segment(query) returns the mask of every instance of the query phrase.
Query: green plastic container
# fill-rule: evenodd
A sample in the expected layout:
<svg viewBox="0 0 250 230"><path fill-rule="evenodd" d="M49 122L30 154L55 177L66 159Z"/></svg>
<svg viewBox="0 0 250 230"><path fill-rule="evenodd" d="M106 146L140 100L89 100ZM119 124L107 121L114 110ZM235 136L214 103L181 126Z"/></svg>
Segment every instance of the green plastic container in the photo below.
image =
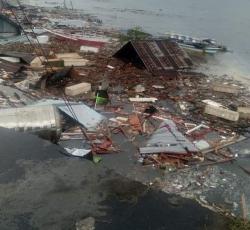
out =
<svg viewBox="0 0 250 230"><path fill-rule="evenodd" d="M96 100L96 104L99 105L104 105L108 103L109 101L109 97L107 91L108 90L98 90L97 89L95 98Z"/></svg>

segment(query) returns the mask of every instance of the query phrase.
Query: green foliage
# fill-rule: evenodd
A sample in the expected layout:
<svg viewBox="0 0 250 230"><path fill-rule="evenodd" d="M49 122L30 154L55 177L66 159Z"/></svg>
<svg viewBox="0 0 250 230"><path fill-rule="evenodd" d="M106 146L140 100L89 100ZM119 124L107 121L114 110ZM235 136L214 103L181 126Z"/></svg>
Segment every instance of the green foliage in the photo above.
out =
<svg viewBox="0 0 250 230"><path fill-rule="evenodd" d="M248 220L247 222L239 218L235 218L231 220L229 224L229 230L250 230L250 223Z"/></svg>
<svg viewBox="0 0 250 230"><path fill-rule="evenodd" d="M120 35L120 40L122 43L127 42L131 40L141 40L148 39L152 37L152 35L143 31L142 28L137 26L137 27L132 28L128 30L126 34L124 34Z"/></svg>

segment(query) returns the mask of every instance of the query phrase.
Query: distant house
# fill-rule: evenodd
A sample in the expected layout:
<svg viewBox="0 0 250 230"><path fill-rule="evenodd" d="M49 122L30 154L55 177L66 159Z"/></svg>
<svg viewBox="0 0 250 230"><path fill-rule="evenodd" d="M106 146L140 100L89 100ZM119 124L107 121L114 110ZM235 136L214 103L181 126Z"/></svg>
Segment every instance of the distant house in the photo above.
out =
<svg viewBox="0 0 250 230"><path fill-rule="evenodd" d="M9 18L6 16L2 14L0 14L0 38L7 38L17 36L21 34L21 27L14 22Z"/></svg>
<svg viewBox="0 0 250 230"><path fill-rule="evenodd" d="M168 75L171 73L192 68L192 62L190 58L186 52L176 43L165 39L152 39L150 40L145 40L131 41L126 44L118 51L114 55L114 57L118 58L126 62L130 62L134 64L134 65L138 67L145 68L154 75L162 75L160 76Z"/></svg>

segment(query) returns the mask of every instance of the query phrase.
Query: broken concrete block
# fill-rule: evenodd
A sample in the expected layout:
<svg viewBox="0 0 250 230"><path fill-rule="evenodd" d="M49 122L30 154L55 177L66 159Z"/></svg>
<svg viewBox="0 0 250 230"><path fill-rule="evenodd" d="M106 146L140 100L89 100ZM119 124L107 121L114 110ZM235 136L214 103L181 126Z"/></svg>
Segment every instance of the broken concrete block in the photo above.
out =
<svg viewBox="0 0 250 230"><path fill-rule="evenodd" d="M78 53L62 53L60 54L56 54L57 59L63 60L64 64L65 67L76 66L80 67L81 66L85 66L88 62L88 60L87 59L83 59Z"/></svg>
<svg viewBox="0 0 250 230"><path fill-rule="evenodd" d="M37 68L35 67L39 68L37 67L42 67L44 62L46 61L46 58L42 56L40 56L35 58L30 62L30 66L33 68Z"/></svg>
<svg viewBox="0 0 250 230"><path fill-rule="evenodd" d="M69 59L67 58L72 59L81 59L82 57L77 53L58 53L56 54L55 54L58 59Z"/></svg>
<svg viewBox="0 0 250 230"><path fill-rule="evenodd" d="M76 66L76 67L85 66L88 62L88 60L86 59L81 58L77 59L71 58L70 58L61 59L64 61L64 65L65 67Z"/></svg>
<svg viewBox="0 0 250 230"><path fill-rule="evenodd" d="M236 95L240 93L240 89L236 86L226 85L220 84L216 84L214 85L213 86L213 90L217 92L227 93L232 94L236 94Z"/></svg>
<svg viewBox="0 0 250 230"><path fill-rule="evenodd" d="M250 107L238 107L238 110L240 118L245 119L250 119Z"/></svg>
<svg viewBox="0 0 250 230"><path fill-rule="evenodd" d="M127 122L128 120L128 118L126 117L116 117L116 120L123 122Z"/></svg>
<svg viewBox="0 0 250 230"><path fill-rule="evenodd" d="M152 85L153 88L158 89L163 89L166 88L162 85Z"/></svg>
<svg viewBox="0 0 250 230"><path fill-rule="evenodd" d="M89 83L82 83L74 85L73 85L65 88L65 94L69 96L75 96L87 93L91 91L91 84Z"/></svg>
<svg viewBox="0 0 250 230"><path fill-rule="evenodd" d="M155 102L159 99L153 97L151 98L143 98L137 97L135 98L129 98L129 101L134 102Z"/></svg>
<svg viewBox="0 0 250 230"><path fill-rule="evenodd" d="M210 105L206 105L204 112L204 113L218 117L231 121L238 121L239 117L239 112L237 112L222 108Z"/></svg>
<svg viewBox="0 0 250 230"><path fill-rule="evenodd" d="M97 53L99 52L99 48L88 46L81 46L80 48L80 52L84 52Z"/></svg>
<svg viewBox="0 0 250 230"><path fill-rule="evenodd" d="M208 105L214 106L217 107L222 107L224 106L220 103L218 103L212 100L208 99L204 100L202 100L202 102Z"/></svg>
<svg viewBox="0 0 250 230"><path fill-rule="evenodd" d="M64 61L60 59L48 59L45 63L46 66L51 67L64 67Z"/></svg>

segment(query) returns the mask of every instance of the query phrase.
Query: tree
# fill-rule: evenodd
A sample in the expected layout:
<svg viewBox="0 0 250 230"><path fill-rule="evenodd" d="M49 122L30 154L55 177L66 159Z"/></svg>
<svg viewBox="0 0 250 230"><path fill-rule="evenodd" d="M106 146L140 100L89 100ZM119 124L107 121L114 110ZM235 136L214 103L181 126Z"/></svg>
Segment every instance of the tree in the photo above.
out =
<svg viewBox="0 0 250 230"><path fill-rule="evenodd" d="M122 43L127 42L133 40L141 40L148 39L152 37L152 35L143 31L141 27L137 26L137 27L132 28L127 31L126 34L121 34L120 36L120 40Z"/></svg>

